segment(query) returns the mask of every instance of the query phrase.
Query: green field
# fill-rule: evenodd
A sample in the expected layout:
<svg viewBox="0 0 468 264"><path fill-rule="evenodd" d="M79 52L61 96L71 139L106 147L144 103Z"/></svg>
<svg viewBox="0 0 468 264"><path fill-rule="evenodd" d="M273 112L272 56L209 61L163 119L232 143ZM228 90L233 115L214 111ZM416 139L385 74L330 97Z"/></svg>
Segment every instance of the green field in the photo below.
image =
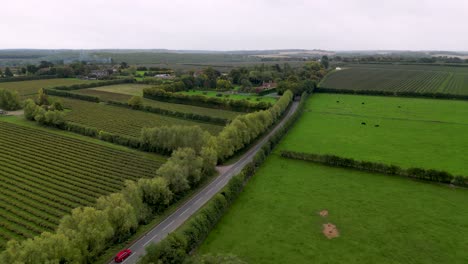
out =
<svg viewBox="0 0 468 264"><path fill-rule="evenodd" d="M26 125L21 125L20 120L13 120L9 117L0 119L0 186L2 190L0 194L0 247L4 247L5 243L11 239L19 240L39 235L42 231L53 231L63 216L67 214L75 207L92 205L98 197L116 192L123 188L123 183L125 179L135 180L142 177L154 177L154 171L165 161L164 157L129 150L119 147L109 147L110 144L94 143L86 137L81 141L75 134L73 137L63 136L63 132L58 133L54 130Z"/></svg>
<svg viewBox="0 0 468 264"><path fill-rule="evenodd" d="M65 107L72 110L67 112L65 118L66 120L92 127L109 132L128 136L139 137L142 127L153 127L167 125L174 125L199 126L204 129L213 134L219 133L223 128L223 126L216 125L169 117L167 116L120 107L107 105L102 103L95 103L84 101L64 98L60 98L63 102Z"/></svg>
<svg viewBox="0 0 468 264"><path fill-rule="evenodd" d="M29 97L37 94L39 88L50 88L58 86L65 86L77 84L96 82L96 81L83 80L71 78L62 78L60 79L56 79L34 80L28 81L10 82L6 82L0 83L0 89L6 89L13 90L17 91L22 98Z"/></svg>
<svg viewBox="0 0 468 264"><path fill-rule="evenodd" d="M247 185L244 191L210 234L199 250L198 254L226 254L231 253L239 256L249 263L354 263L358 264L369 263L414 263L426 264L452 263L467 263L468 223L467 190L413 181L403 178L323 166L301 161L287 160L273 153ZM328 240L322 233L322 225L328 223L335 224L341 236ZM328 210L328 217L322 217L317 214L322 210ZM283 148L288 145L284 141L279 148ZM291 139L295 135L288 135L286 139Z"/></svg>
<svg viewBox="0 0 468 264"><path fill-rule="evenodd" d="M420 167L431 169L445 170L454 174L468 175L468 157L466 153L468 146L468 101L457 101L405 98L327 94L314 94L308 101L305 111L295 127L291 131L284 144L287 150L322 154L331 154L363 160L398 165L406 168L411 167Z"/></svg>
<svg viewBox="0 0 468 264"><path fill-rule="evenodd" d="M237 112L218 109L207 108L189 105L180 104L176 104L164 102L153 100L143 98L143 104L146 105L163 109L187 113L192 113L200 115L204 115L221 118L229 119L231 120L243 113ZM126 102L133 96L117 92L111 92L103 90L106 87L98 87L103 89L102 90L88 89L83 89L74 91L74 93L99 97L103 101L109 100L122 102ZM142 92L138 95L142 96Z"/></svg>
<svg viewBox="0 0 468 264"><path fill-rule="evenodd" d="M104 86L97 87L86 89L87 90L92 90L108 92L115 93L124 94L134 96L143 96L143 90L144 88L153 87L153 85L138 84L134 84L130 83L128 84L120 84L116 85Z"/></svg>
<svg viewBox="0 0 468 264"><path fill-rule="evenodd" d="M336 89L363 90L369 90L401 92L415 92L442 93L468 95L468 67L455 67L437 66L415 65L350 65L339 71L336 71L328 75L320 85L320 87Z"/></svg>
<svg viewBox="0 0 468 264"><path fill-rule="evenodd" d="M229 94L225 92L222 92L223 96L218 98L230 99L239 100L248 100L254 102L262 101L266 102L275 103L277 99L278 98L267 96L260 96L253 94ZM215 91L204 91L193 90L189 91L179 92L180 93L188 95L203 95L209 97L216 97L219 92Z"/></svg>

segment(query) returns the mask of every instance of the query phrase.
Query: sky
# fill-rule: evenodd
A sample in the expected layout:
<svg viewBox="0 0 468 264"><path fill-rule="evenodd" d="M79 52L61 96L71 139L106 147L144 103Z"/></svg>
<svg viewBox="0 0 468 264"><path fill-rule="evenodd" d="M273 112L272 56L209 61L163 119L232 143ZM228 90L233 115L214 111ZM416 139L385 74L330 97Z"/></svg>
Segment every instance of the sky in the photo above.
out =
<svg viewBox="0 0 468 264"><path fill-rule="evenodd" d="M468 51L468 0L284 0L200 0L194 1L168 0L23 0L19 1L3 1L0 7L0 49L32 48L43 49L151 49L224 50L303 49L348 50L457 50Z"/></svg>

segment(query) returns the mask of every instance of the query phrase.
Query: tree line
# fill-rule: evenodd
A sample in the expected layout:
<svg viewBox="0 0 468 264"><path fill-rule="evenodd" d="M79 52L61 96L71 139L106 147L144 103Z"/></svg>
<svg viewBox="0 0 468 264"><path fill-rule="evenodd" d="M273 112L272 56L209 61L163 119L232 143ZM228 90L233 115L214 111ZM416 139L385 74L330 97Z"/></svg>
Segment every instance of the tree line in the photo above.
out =
<svg viewBox="0 0 468 264"><path fill-rule="evenodd" d="M217 194L200 210L187 221L175 232L170 234L159 243L149 245L146 250L146 254L139 262L139 264L160 263L169 263L178 264L185 263L191 258L190 255L205 239L240 194L250 178L251 178L282 138L292 126L299 117L303 110L308 93L303 93L297 110L285 124L278 130L271 137L262 147L254 157L252 161L246 165L240 173L232 177L224 188Z"/></svg>
<svg viewBox="0 0 468 264"><path fill-rule="evenodd" d="M315 88L315 92L322 93L327 93L350 94L369 95L386 96L409 97L423 98L446 99L451 99L468 100L468 95L455 94L441 93L421 92L401 91L390 91L368 90L362 90L340 89L329 88L321 87Z"/></svg>
<svg viewBox="0 0 468 264"><path fill-rule="evenodd" d="M95 207L81 207L73 209L70 215L63 217L55 233L45 232L40 235L21 242L14 240L8 241L6 249L0 256L1 263L92 263L108 246L122 241L132 235L137 229L140 224L146 223L182 197L191 189L196 187L215 171L216 157L216 151L205 147L198 153L190 148L180 148L173 152L172 156L155 173L154 178L143 178L136 181L126 181L122 191L101 197L97 201Z"/></svg>
<svg viewBox="0 0 468 264"><path fill-rule="evenodd" d="M459 186L468 186L468 177L464 176L456 176L449 173L449 172L430 169L418 168L410 168L406 169L398 166L366 161L358 161L351 158L346 158L333 155L326 155L288 151L282 151L280 156L288 158L308 161L315 162L331 166L339 167L352 168L360 170L382 173L390 175L397 175L420 180L437 182L447 184L451 184Z"/></svg>
<svg viewBox="0 0 468 264"><path fill-rule="evenodd" d="M209 97L201 95L189 95L177 93L169 92L166 91L157 87L151 88L145 88L143 91L143 97L149 99L172 103L185 104L211 108L242 112L247 112L261 109L262 110L269 108L272 104L265 102L251 102L247 100L243 100L225 99L214 97Z"/></svg>

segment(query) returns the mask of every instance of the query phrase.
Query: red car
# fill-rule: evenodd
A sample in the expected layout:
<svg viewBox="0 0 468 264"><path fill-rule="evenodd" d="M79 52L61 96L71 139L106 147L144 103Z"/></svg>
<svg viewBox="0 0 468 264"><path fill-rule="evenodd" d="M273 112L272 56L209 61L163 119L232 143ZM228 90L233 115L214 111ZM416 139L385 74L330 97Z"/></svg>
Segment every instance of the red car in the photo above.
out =
<svg viewBox="0 0 468 264"><path fill-rule="evenodd" d="M115 262L119 263L123 261L131 255L132 251L130 249L126 249L121 251L115 256L115 259L114 257Z"/></svg>

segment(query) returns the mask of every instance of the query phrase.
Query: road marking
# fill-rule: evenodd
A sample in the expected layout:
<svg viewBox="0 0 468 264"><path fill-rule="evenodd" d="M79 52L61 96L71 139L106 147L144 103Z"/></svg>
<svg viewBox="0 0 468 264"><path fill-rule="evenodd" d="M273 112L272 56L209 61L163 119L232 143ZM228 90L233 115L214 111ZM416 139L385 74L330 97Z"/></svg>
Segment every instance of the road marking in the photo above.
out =
<svg viewBox="0 0 468 264"><path fill-rule="evenodd" d="M224 182L222 180L220 181L215 185L218 186Z"/></svg>
<svg viewBox="0 0 468 264"><path fill-rule="evenodd" d="M170 223L163 228L163 231L167 229L170 225L173 225L171 224L175 221L173 219Z"/></svg>
<svg viewBox="0 0 468 264"><path fill-rule="evenodd" d="M194 203L196 204L203 198L201 197Z"/></svg>
<svg viewBox="0 0 468 264"><path fill-rule="evenodd" d="M144 242L144 247L148 244L152 242L152 240L156 238L159 234L157 234L150 239L150 240L145 243Z"/></svg>
<svg viewBox="0 0 468 264"><path fill-rule="evenodd" d="M188 208L183 212L182 211L181 216L185 214L190 208Z"/></svg>

